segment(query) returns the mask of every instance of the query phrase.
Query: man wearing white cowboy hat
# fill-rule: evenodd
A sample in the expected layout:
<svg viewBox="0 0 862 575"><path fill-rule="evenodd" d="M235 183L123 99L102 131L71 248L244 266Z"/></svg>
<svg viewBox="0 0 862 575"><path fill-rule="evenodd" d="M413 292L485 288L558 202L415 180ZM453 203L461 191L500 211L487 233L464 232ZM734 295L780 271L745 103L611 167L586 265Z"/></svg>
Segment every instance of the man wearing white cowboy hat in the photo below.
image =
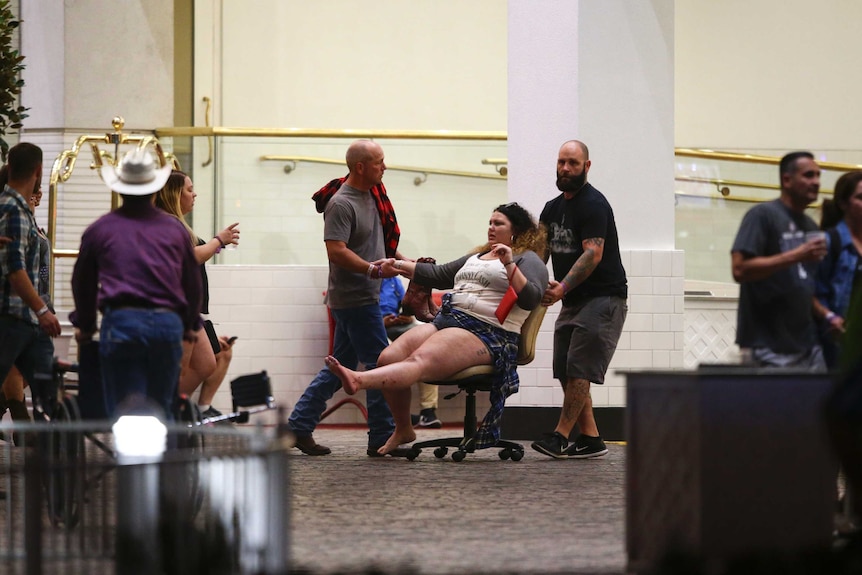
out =
<svg viewBox="0 0 862 575"><path fill-rule="evenodd" d="M183 339L201 326L200 311L202 292L199 267L185 229L179 221L154 206L152 197L164 185L171 171L170 164L159 168L147 150L136 149L127 153L116 168L112 165L103 166L99 174L110 189L123 195L123 206L98 219L85 230L72 278L75 309L70 316L79 344L86 345L96 331L97 310L102 312L99 351L106 415L113 418L128 403L144 398L160 407L170 420L178 382Z"/></svg>

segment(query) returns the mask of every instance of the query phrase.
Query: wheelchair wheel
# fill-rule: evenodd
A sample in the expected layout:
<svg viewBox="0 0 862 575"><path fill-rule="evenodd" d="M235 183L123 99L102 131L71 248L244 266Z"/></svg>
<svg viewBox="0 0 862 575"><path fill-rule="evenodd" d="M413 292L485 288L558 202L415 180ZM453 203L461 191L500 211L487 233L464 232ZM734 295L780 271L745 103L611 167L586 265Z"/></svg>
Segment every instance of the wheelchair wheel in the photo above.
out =
<svg viewBox="0 0 862 575"><path fill-rule="evenodd" d="M68 529L74 528L79 523L85 482L85 454L83 433L75 431L64 430L47 432L43 436L42 454L48 459L44 479L47 499L49 519L54 526L63 526ZM80 421L80 415L75 398L67 395L57 405L51 418L52 424L74 423Z"/></svg>

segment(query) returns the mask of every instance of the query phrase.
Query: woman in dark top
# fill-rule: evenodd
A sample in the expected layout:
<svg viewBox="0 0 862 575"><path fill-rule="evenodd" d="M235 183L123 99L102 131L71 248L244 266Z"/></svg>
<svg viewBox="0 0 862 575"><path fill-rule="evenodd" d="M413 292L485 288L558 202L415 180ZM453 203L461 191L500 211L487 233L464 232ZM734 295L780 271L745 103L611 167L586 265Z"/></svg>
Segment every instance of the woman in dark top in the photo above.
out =
<svg viewBox="0 0 862 575"><path fill-rule="evenodd" d="M182 368L179 385L179 393L191 396L201 383L206 383L202 388L198 402L204 417L212 417L222 415L210 405L230 361L232 344L223 336L218 338L217 343L211 343L210 338L203 328L198 331L196 342L184 342ZM208 312L209 293L205 263L227 245L238 244L240 232L235 222L220 231L208 241L199 238L184 219L193 210L196 194L191 180L183 171L173 170L165 185L156 196L156 206L180 220L187 229L197 260L200 264L203 289L203 301L201 312L205 319ZM217 355L214 350L215 344L221 349ZM222 378L213 378L213 374L220 374ZM215 385L207 385L207 381L215 381Z"/></svg>

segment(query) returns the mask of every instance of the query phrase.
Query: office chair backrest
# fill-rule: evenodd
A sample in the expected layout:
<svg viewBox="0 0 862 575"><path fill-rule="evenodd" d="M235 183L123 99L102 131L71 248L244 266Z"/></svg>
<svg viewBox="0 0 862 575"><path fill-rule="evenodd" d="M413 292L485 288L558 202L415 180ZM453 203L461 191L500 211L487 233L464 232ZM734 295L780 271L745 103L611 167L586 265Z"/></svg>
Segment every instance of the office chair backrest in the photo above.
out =
<svg viewBox="0 0 862 575"><path fill-rule="evenodd" d="M547 308L540 304L530 312L521 329L517 361L518 365L525 365L530 363L535 358L536 344L537 337Z"/></svg>
<svg viewBox="0 0 862 575"><path fill-rule="evenodd" d="M270 406L274 406L274 400L271 389L271 385L270 378L265 370L258 373L249 374L237 377L230 382L234 412L239 407L250 407L262 405Z"/></svg>

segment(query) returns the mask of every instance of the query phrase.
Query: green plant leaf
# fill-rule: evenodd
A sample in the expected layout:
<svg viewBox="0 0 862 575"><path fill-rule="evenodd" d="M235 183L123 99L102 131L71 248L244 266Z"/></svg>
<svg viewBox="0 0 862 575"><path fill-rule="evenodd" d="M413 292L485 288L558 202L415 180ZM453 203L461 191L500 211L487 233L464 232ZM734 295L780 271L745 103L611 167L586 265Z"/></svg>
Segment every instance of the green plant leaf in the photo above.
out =
<svg viewBox="0 0 862 575"><path fill-rule="evenodd" d="M28 108L20 104L18 98L25 83L20 74L24 68L24 55L20 54L13 44L12 39L13 31L21 25L22 21L15 18L10 8L11 4L10 0L0 0L0 156L5 160L8 143L1 137L7 134L9 130L19 130L22 126L22 120L28 116L25 112Z"/></svg>

